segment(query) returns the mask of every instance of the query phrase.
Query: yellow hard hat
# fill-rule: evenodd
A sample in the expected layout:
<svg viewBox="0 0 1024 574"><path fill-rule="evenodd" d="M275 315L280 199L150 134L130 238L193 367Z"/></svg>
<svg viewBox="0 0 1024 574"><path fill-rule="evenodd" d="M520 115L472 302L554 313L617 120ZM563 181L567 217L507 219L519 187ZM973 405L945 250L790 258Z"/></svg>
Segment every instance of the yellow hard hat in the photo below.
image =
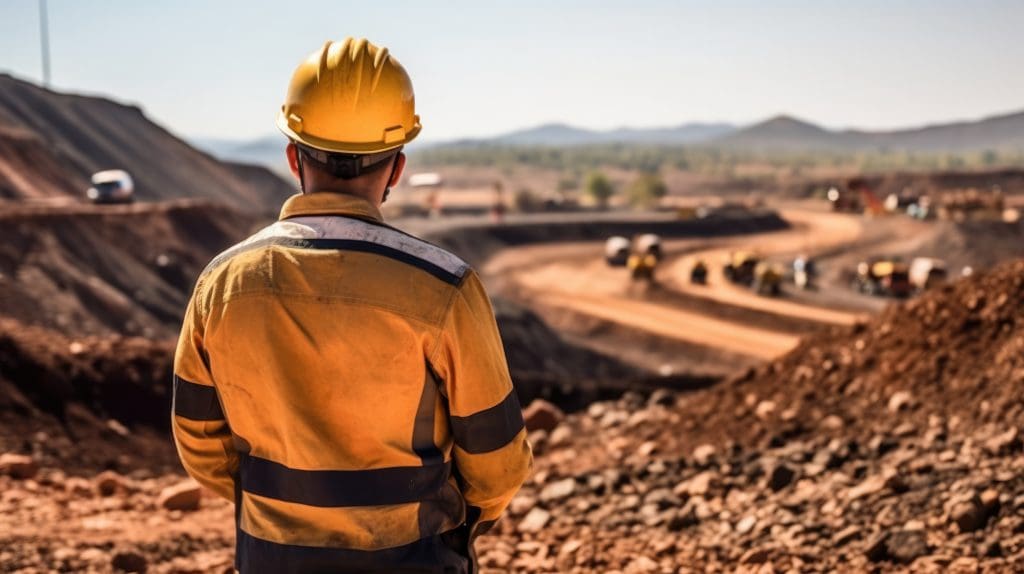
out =
<svg viewBox="0 0 1024 574"><path fill-rule="evenodd" d="M415 99L411 81L403 66L384 49L363 39L347 38L341 42L328 42L319 50L313 53L297 67L292 77L286 98L277 119L278 128L292 140L310 147L329 152L357 154L372 154L397 148L413 140L421 130L419 116L415 114Z"/></svg>

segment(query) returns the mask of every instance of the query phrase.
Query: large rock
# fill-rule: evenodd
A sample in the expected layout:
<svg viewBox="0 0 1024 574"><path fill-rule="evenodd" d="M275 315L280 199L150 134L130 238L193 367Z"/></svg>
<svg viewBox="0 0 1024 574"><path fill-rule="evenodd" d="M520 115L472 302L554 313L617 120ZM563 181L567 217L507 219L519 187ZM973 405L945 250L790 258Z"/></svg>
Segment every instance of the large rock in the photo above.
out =
<svg viewBox="0 0 1024 574"><path fill-rule="evenodd" d="M188 511L198 510L200 506L201 494L201 488L199 484L192 480L189 480L164 488L161 492L158 498L158 505L167 510Z"/></svg>
<svg viewBox="0 0 1024 574"><path fill-rule="evenodd" d="M691 496L706 496L710 490L717 487L719 480L719 476L713 472L707 471L698 474L677 484L673 489L673 493L678 496L688 495Z"/></svg>
<svg viewBox="0 0 1024 574"><path fill-rule="evenodd" d="M29 479L35 477L39 470L39 464L30 456L11 453L0 454L0 474L5 474L17 479Z"/></svg>
<svg viewBox="0 0 1024 574"><path fill-rule="evenodd" d="M129 551L117 552L112 558L111 563L113 570L122 572L143 573L147 571L148 565L147 559L143 556L135 552Z"/></svg>
<svg viewBox="0 0 1024 574"><path fill-rule="evenodd" d="M896 530L882 532L870 542L866 553L870 561L877 562L887 561L899 564L910 564L915 560L930 553L925 532L920 530Z"/></svg>
<svg viewBox="0 0 1024 574"><path fill-rule="evenodd" d="M1015 428L1012 428L991 438L985 442L985 448L992 454L998 455L1003 454L1007 454L1014 451L1019 451L1022 443L1019 431Z"/></svg>
<svg viewBox="0 0 1024 574"><path fill-rule="evenodd" d="M909 408L913 405L913 396L910 392L904 391L898 391L891 396L887 404L888 410L892 413L897 413Z"/></svg>
<svg viewBox="0 0 1024 574"><path fill-rule="evenodd" d="M770 550L766 548L753 548L744 553L740 558L740 563L749 565L758 564L763 564L768 561L770 554Z"/></svg>
<svg viewBox="0 0 1024 574"><path fill-rule="evenodd" d="M575 480L570 477L546 485L541 491L539 497L541 501L546 503L558 501L568 498L574 493L576 486Z"/></svg>
<svg viewBox="0 0 1024 574"><path fill-rule="evenodd" d="M990 517L990 511L976 495L953 503L950 509L949 516L950 521L956 524L960 532L965 533L973 532L985 528Z"/></svg>
<svg viewBox="0 0 1024 574"><path fill-rule="evenodd" d="M530 431L541 430L550 432L556 428L565 418L563 411L551 403L542 399L536 399L523 411L523 415L526 428Z"/></svg>
<svg viewBox="0 0 1024 574"><path fill-rule="evenodd" d="M113 471L109 470L102 473L96 477L95 482L96 489L100 496L108 497L113 495L120 490L124 490L125 485L123 476Z"/></svg>
<svg viewBox="0 0 1024 574"><path fill-rule="evenodd" d="M779 491L791 484L796 476L796 472L790 467L783 463L774 464L768 474L767 485L772 491Z"/></svg>
<svg viewBox="0 0 1024 574"><path fill-rule="evenodd" d="M534 507L517 526L518 532L531 533L535 533L541 531L547 524L551 517L550 513L540 507Z"/></svg>
<svg viewBox="0 0 1024 574"><path fill-rule="evenodd" d="M699 466L704 467L708 466L714 459L716 452L716 450L714 446L710 444L703 444L694 448L691 456L694 463Z"/></svg>

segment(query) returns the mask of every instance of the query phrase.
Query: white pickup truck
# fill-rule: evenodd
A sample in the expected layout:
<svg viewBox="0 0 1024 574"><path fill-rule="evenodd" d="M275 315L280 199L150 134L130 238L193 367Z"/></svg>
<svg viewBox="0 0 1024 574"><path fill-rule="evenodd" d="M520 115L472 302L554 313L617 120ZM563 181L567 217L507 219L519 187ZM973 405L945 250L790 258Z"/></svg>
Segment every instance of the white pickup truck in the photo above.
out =
<svg viewBox="0 0 1024 574"><path fill-rule="evenodd" d="M106 203L130 203L134 201L134 184L130 174L123 170L106 170L94 173L91 178L91 186L86 193L87 198L93 203L99 204Z"/></svg>

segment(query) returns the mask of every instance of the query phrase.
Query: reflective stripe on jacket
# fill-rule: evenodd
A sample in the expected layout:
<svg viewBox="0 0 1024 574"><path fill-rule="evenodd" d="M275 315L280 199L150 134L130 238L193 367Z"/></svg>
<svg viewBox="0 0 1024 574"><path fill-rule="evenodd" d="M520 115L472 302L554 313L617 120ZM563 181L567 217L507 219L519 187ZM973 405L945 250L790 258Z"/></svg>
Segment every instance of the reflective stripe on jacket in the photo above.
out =
<svg viewBox="0 0 1024 574"><path fill-rule="evenodd" d="M476 273L453 254L382 224L378 209L358 198L333 192L294 196L283 207L280 220L215 258L200 277L188 308L175 357L173 429L181 460L189 473L201 483L237 504L237 565L242 572L398 571L459 572L469 569L467 541L499 517L528 474L533 460L489 300Z"/></svg>

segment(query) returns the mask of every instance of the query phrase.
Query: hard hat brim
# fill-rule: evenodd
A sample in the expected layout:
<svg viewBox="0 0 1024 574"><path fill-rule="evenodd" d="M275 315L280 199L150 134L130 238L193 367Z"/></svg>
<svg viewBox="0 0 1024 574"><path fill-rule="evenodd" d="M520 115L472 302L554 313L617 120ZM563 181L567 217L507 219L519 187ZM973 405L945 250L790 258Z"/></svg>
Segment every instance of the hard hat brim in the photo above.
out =
<svg viewBox="0 0 1024 574"><path fill-rule="evenodd" d="M400 140L388 142L373 142L359 143L339 142L320 138L307 134L295 132L288 124L288 120L282 112L278 112L276 124L279 130L290 139L310 147L324 151L337 153L368 154L382 152L398 148L407 144L417 137L422 127L418 120L409 132Z"/></svg>

